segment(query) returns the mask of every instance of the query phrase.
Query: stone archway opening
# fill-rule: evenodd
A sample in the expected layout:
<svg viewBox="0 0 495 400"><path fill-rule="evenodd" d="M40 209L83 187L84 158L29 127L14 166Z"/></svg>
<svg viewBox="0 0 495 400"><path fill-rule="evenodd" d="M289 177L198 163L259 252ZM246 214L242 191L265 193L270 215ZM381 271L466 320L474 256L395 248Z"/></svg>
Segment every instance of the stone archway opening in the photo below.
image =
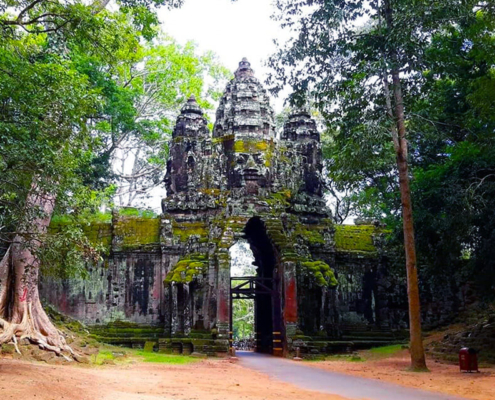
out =
<svg viewBox="0 0 495 400"><path fill-rule="evenodd" d="M237 350L254 350L255 339L254 308L255 300L249 296L237 296L237 298L231 295L231 311L230 332L232 333L233 347ZM240 239L229 249L230 257L230 261L231 289L241 285L247 281L242 278L248 278L256 276L255 258L248 242L244 239Z"/></svg>
<svg viewBox="0 0 495 400"><path fill-rule="evenodd" d="M235 315L236 301L252 301L254 314L253 318L254 324L254 350L258 352L279 355L283 355L283 346L282 317L280 297L280 288L276 252L268 236L263 221L258 217L253 217L247 223L244 229L244 239L232 247L231 255L230 332L234 333L234 326L239 325ZM250 255L249 262L253 268L249 269L244 269L250 273L241 276L235 276L239 271L239 258L235 258L235 252L239 250L239 246L250 251L243 250Z"/></svg>

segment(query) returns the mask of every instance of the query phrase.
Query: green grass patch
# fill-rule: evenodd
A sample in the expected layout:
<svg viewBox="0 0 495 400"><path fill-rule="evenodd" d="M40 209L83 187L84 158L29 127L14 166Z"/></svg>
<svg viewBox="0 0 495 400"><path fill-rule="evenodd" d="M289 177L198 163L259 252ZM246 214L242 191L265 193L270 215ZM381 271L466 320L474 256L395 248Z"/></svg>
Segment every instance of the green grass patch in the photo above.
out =
<svg viewBox="0 0 495 400"><path fill-rule="evenodd" d="M354 355L335 355L327 356L324 361L338 361L357 362L362 362L366 361L365 359L358 355L352 354Z"/></svg>
<svg viewBox="0 0 495 400"><path fill-rule="evenodd" d="M113 364L126 364L134 361L165 364L176 365L183 365L193 363L199 361L199 359L194 357L179 355L175 355L152 352L148 352L143 350L134 349L108 345L100 348L99 352L91 357L91 362L96 365Z"/></svg>
<svg viewBox="0 0 495 400"><path fill-rule="evenodd" d="M108 349L100 349L98 353L92 356L92 362L97 365L103 365L106 361L107 360L115 361L115 357L112 350Z"/></svg>
<svg viewBox="0 0 495 400"><path fill-rule="evenodd" d="M180 355L176 355L166 354L151 352L146 352L143 350L134 350L133 352L135 356L140 357L142 362L158 363L178 365L190 364L198 361L198 359L193 357Z"/></svg>
<svg viewBox="0 0 495 400"><path fill-rule="evenodd" d="M401 344L395 344L397 345L392 345L380 347L376 347L369 350L370 353L374 355L390 356L403 350L403 345Z"/></svg>
<svg viewBox="0 0 495 400"><path fill-rule="evenodd" d="M333 355L321 355L316 357L306 358L303 359L304 362L312 362L331 361L335 361L358 362L362 362L367 361L359 355L355 354L335 354Z"/></svg>

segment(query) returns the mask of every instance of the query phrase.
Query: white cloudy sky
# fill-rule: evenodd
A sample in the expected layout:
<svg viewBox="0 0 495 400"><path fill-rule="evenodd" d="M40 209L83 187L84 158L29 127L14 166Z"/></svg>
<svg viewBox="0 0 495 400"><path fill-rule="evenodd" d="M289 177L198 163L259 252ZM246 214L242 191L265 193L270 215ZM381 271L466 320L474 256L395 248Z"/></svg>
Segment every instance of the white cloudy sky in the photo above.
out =
<svg viewBox="0 0 495 400"><path fill-rule="evenodd" d="M250 61L257 77L264 82L268 70L263 64L275 50L273 39L283 39L287 33L281 30L277 22L273 21L270 17L275 11L271 0L238 0L234 3L230 0L185 0L184 5L178 10L161 10L159 14L163 30L176 39L179 43L183 44L190 40L196 42L200 51L213 51L218 55L221 63L234 72L240 60L245 57ZM283 99L272 99L272 105L276 111L281 111L283 104Z"/></svg>

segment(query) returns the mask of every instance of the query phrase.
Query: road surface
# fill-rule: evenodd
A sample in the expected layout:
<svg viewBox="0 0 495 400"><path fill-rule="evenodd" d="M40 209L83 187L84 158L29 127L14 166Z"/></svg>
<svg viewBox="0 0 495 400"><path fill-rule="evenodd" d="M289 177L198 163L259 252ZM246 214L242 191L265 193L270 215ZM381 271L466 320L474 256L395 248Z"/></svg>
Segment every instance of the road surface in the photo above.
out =
<svg viewBox="0 0 495 400"><path fill-rule="evenodd" d="M410 388L366 378L358 377L325 370L309 366L304 363L257 353L240 351L236 352L242 366L250 368L266 374L273 378L293 384L301 388L337 395L351 399L368 400L467 400L463 398L445 394L441 394Z"/></svg>

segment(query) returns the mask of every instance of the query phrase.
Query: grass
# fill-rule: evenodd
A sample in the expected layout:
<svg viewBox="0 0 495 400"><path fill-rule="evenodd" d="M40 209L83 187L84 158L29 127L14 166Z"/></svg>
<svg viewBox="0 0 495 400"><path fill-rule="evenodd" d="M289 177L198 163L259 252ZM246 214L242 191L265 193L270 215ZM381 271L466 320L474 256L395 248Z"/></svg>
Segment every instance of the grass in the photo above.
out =
<svg viewBox="0 0 495 400"><path fill-rule="evenodd" d="M369 353L380 356L389 356L401 351L404 349L402 344L396 344L394 345L384 346L380 347L376 347L369 350Z"/></svg>
<svg viewBox="0 0 495 400"><path fill-rule="evenodd" d="M368 360L374 360L388 357L393 355L404 350L404 345L400 344L395 344L397 345L392 345L372 348L368 350L363 350L353 354L337 354L306 359L304 361L310 362L327 361L335 361L358 362L364 362Z"/></svg>
<svg viewBox="0 0 495 400"><path fill-rule="evenodd" d="M146 352L142 350L133 351L137 357L142 357L142 362L159 363L178 365L181 365L193 363L198 361L198 359L193 357L186 356L180 355L175 355L159 353L151 352Z"/></svg>
<svg viewBox="0 0 495 400"><path fill-rule="evenodd" d="M332 361L343 361L356 362L360 362L367 361L359 355L355 354L336 354L334 355L322 355L310 358L304 358L303 361L306 362L311 362Z"/></svg>
<svg viewBox="0 0 495 400"><path fill-rule="evenodd" d="M96 355L92 356L92 362L97 365L101 365L105 363L105 360L110 360L114 361L116 359L114 355L114 351L113 351L109 349L101 349L101 347L99 351Z"/></svg>
<svg viewBox="0 0 495 400"><path fill-rule="evenodd" d="M91 357L92 364L101 365L108 363L121 364L126 364L135 361L164 364L175 365L185 365L199 361L199 359L189 356L165 354L121 347L104 345L106 346L101 347L98 354Z"/></svg>

